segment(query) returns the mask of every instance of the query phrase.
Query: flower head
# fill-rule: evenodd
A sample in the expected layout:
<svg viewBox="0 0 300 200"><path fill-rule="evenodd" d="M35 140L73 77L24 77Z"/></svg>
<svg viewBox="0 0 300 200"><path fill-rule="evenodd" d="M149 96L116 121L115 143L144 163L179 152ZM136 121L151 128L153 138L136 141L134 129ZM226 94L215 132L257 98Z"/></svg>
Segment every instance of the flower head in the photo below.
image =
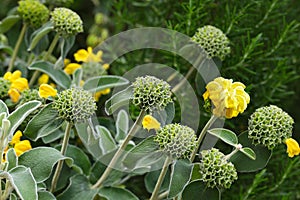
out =
<svg viewBox="0 0 300 200"><path fill-rule="evenodd" d="M39 85L48 83L49 79L49 76L47 74L43 74L39 77L38 82Z"/></svg>
<svg viewBox="0 0 300 200"><path fill-rule="evenodd" d="M49 16L49 12L48 8L37 0L22 0L17 3L19 3L18 12L20 16L21 16L25 23L27 23L31 26L37 28L42 26L48 20Z"/></svg>
<svg viewBox="0 0 300 200"><path fill-rule="evenodd" d="M202 178L201 176L202 181L206 183L208 187L214 188L215 187L230 188L231 184L238 178L236 170L234 166L231 162L227 161L225 155L217 149L213 148L210 150L205 150L201 151L202 161L200 164L200 172L202 176Z"/></svg>
<svg viewBox="0 0 300 200"><path fill-rule="evenodd" d="M243 113L247 106L250 101L250 96L244 91L245 85L239 82L233 82L232 79L226 79L219 77L208 83L206 87L206 91L203 95L204 100L211 100L213 107L213 114L219 117L224 117L229 118L236 117L239 113Z"/></svg>
<svg viewBox="0 0 300 200"><path fill-rule="evenodd" d="M21 77L22 74L20 70L17 70L12 73L10 72L6 72L3 77L5 79L11 81L9 82L14 82L16 80Z"/></svg>
<svg viewBox="0 0 300 200"><path fill-rule="evenodd" d="M294 120L285 112L280 108L274 105L270 105L256 109L254 113L250 117L248 124L248 131L249 135L248 136L252 141L254 145L261 144L265 146L271 150L276 146L292 136L292 132Z"/></svg>
<svg viewBox="0 0 300 200"><path fill-rule="evenodd" d="M51 13L51 22L52 22L54 26L54 30L59 34L63 36L70 36L75 35L78 33L83 32L83 23L79 15L75 12L67 8L66 8L60 7L62 8L55 8Z"/></svg>
<svg viewBox="0 0 300 200"><path fill-rule="evenodd" d="M18 90L14 88L10 88L12 89L9 89L8 94L10 98L13 103L17 103L19 100L21 95L18 91Z"/></svg>
<svg viewBox="0 0 300 200"><path fill-rule="evenodd" d="M42 98L47 98L51 96L51 97L55 97L57 94L57 90L55 89L51 86L47 84L42 84L41 86L40 84L39 91L39 96Z"/></svg>
<svg viewBox="0 0 300 200"><path fill-rule="evenodd" d="M93 51L92 47L88 47L87 50L83 49L78 50L74 55L75 60L78 62L101 62L102 60L102 56L103 52L102 51L98 51L95 55L93 52Z"/></svg>
<svg viewBox="0 0 300 200"><path fill-rule="evenodd" d="M142 124L144 129L147 129L149 131L151 129L159 130L158 129L160 128L160 124L155 118L150 115L146 115L143 119Z"/></svg>
<svg viewBox="0 0 300 200"><path fill-rule="evenodd" d="M20 105L24 104L25 103L33 100L37 100L41 101L42 100L39 95L39 93L37 89L28 89L24 90L21 94L21 98L19 104Z"/></svg>
<svg viewBox="0 0 300 200"><path fill-rule="evenodd" d="M53 107L55 109L58 111L60 117L66 120L66 121L74 123L87 121L94 113L97 108L93 95L87 91L84 90L79 88L72 88L63 91L57 95L57 97L54 102Z"/></svg>
<svg viewBox="0 0 300 200"><path fill-rule="evenodd" d="M69 74L70 75L74 73L78 68L81 68L81 65L76 63L69 63L64 69L65 73Z"/></svg>
<svg viewBox="0 0 300 200"><path fill-rule="evenodd" d="M171 95L170 85L166 82L155 77L151 76L147 76L143 77L139 77L135 79L137 80L132 84L134 89L133 104L140 107L141 109L148 110L151 112L154 110L160 110L165 108L168 104L168 103L172 102Z"/></svg>
<svg viewBox="0 0 300 200"><path fill-rule="evenodd" d="M298 142L292 138L289 138L285 140L285 142L287 146L287 150L288 156L292 158L293 157L296 155L296 156L300 154L300 148Z"/></svg>
<svg viewBox="0 0 300 200"><path fill-rule="evenodd" d="M11 87L12 88L16 89L20 92L22 92L27 89L29 89L28 80L25 78L21 78L23 77L19 78L12 82Z"/></svg>
<svg viewBox="0 0 300 200"><path fill-rule="evenodd" d="M196 146L196 136L194 130L187 126L185 126L178 124L168 124L162 128L158 129L154 141L158 142L159 145L161 149L162 150L174 158L178 159L181 158L188 158Z"/></svg>
<svg viewBox="0 0 300 200"><path fill-rule="evenodd" d="M196 42L203 49L207 55L209 59L216 57L220 58L222 60L230 53L230 49L229 44L230 42L226 35L219 29L213 26L209 25L203 27L198 29L194 36L192 37L192 41Z"/></svg>

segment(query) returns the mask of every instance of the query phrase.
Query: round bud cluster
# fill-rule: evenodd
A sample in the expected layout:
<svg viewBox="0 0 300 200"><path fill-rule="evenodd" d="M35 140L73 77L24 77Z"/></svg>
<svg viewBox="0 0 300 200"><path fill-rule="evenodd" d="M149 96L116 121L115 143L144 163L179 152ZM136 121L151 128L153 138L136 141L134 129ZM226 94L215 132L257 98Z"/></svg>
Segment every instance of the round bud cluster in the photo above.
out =
<svg viewBox="0 0 300 200"><path fill-rule="evenodd" d="M88 120L94 113L97 108L93 95L87 91L84 90L79 88L72 88L63 91L59 93L53 104L53 108L57 110L59 114L59 116L69 122L75 123L78 122L84 122Z"/></svg>
<svg viewBox="0 0 300 200"><path fill-rule="evenodd" d="M2 98L8 96L8 92L10 88L11 83L9 82L11 81L1 78L0 79L0 86L1 84L0 91L0 98Z"/></svg>
<svg viewBox="0 0 300 200"><path fill-rule="evenodd" d="M49 12L48 8L37 0L21 0L20 2L19 0L18 12L21 17L24 21L26 23L31 26L35 28L41 27L47 21L49 17Z"/></svg>
<svg viewBox="0 0 300 200"><path fill-rule="evenodd" d="M60 7L62 8L55 8L53 12L52 10L51 17L51 22L53 23L55 31L61 35L64 36L70 36L75 35L78 33L83 32L83 23L79 15L75 12L67 8Z"/></svg>
<svg viewBox="0 0 300 200"><path fill-rule="evenodd" d="M21 95L21 100L19 101L19 105L21 105L25 103L33 100L37 100L42 101L42 100L39 95L39 91L36 89L27 89L23 91Z"/></svg>
<svg viewBox="0 0 300 200"><path fill-rule="evenodd" d="M96 62L84 62L86 63L82 63L81 66L83 70L82 79L85 80L86 80L92 77L103 75L107 74L106 70L103 68L103 64Z"/></svg>
<svg viewBox="0 0 300 200"><path fill-rule="evenodd" d="M237 180L237 172L233 164L225 159L225 155L217 149L213 148L210 150L205 150L201 151L202 161L200 164L200 172L202 181L206 183L208 187L215 188L213 187L229 188L234 181Z"/></svg>
<svg viewBox="0 0 300 200"><path fill-rule="evenodd" d="M212 58L217 57L222 60L230 53L230 49L229 44L230 42L226 35L219 29L213 26L209 25L199 28L192 38L192 41L196 42L205 51L207 55L207 58L211 59Z"/></svg>
<svg viewBox="0 0 300 200"><path fill-rule="evenodd" d="M252 139L252 143L256 145L261 144L265 146L271 150L276 146L292 136L292 132L294 120L291 116L285 112L280 108L274 105L270 105L256 109L256 110L250 117L248 124L248 130L249 138Z"/></svg>
<svg viewBox="0 0 300 200"><path fill-rule="evenodd" d="M132 84L134 89L133 104L140 107L142 109L147 111L148 109L151 113L154 110L160 110L167 106L168 103L172 102L171 95L170 85L166 82L155 77L151 76L147 76L143 77L139 77L135 79L137 80Z"/></svg>
<svg viewBox="0 0 300 200"><path fill-rule="evenodd" d="M158 130L156 135L154 139L154 141L158 142L159 145L161 149L173 158L177 159L182 158L188 158L196 146L196 136L194 130L189 127L178 124L169 124Z"/></svg>

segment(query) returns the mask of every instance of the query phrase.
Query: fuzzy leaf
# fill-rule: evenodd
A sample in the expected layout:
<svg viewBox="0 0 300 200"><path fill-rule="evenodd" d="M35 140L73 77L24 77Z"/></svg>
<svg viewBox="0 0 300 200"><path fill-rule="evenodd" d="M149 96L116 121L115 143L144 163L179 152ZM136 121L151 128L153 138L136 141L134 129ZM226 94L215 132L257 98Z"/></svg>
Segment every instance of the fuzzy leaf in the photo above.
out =
<svg viewBox="0 0 300 200"><path fill-rule="evenodd" d="M6 156L6 160L8 161L8 165L7 169L9 170L17 166L18 164L18 159L14 149L15 148L11 148L7 151Z"/></svg>
<svg viewBox="0 0 300 200"><path fill-rule="evenodd" d="M82 79L83 70L80 68L79 68L73 73L73 77L72 84L73 84L79 87L80 85L80 83Z"/></svg>
<svg viewBox="0 0 300 200"><path fill-rule="evenodd" d="M13 53L13 49L9 46L1 44L0 46L0 50L5 52L10 55L14 54Z"/></svg>
<svg viewBox="0 0 300 200"><path fill-rule="evenodd" d="M160 174L161 169L158 170L149 172L150 173L147 173L144 179L145 185L146 188L149 193L152 193L154 189L157 182L158 178ZM169 187L170 181L170 170L169 168L165 176L160 189L160 192L166 191Z"/></svg>
<svg viewBox="0 0 300 200"><path fill-rule="evenodd" d="M56 200L55 196L51 193L47 191L38 191L38 200Z"/></svg>
<svg viewBox="0 0 300 200"><path fill-rule="evenodd" d="M124 110L120 110L117 117L116 124L116 134L115 139L118 141L125 139L126 136L128 132L129 128L129 118L127 112Z"/></svg>
<svg viewBox="0 0 300 200"><path fill-rule="evenodd" d="M111 134L108 129L103 126L97 125L95 128L100 137L99 136L99 141L100 147L102 151L102 154L106 154L117 148L117 146Z"/></svg>
<svg viewBox="0 0 300 200"><path fill-rule="evenodd" d="M86 81L83 86L83 89L93 92L95 92L103 90L109 88L117 87L118 86L122 86L128 84L129 82L128 80L124 78L119 76L109 75L102 75L104 76L99 76L91 78Z"/></svg>
<svg viewBox="0 0 300 200"><path fill-rule="evenodd" d="M64 59L66 58L67 54L73 46L75 42L75 36L71 36L69 37L61 37L60 40L60 50L61 54L60 56L54 65L54 69L59 69L63 68L64 64Z"/></svg>
<svg viewBox="0 0 300 200"><path fill-rule="evenodd" d="M20 20L22 18L18 15L8 15L10 16L5 16L7 17L3 19L0 23L0 34L2 34L6 32Z"/></svg>
<svg viewBox="0 0 300 200"><path fill-rule="evenodd" d="M63 119L58 117L58 112L54 109L52 107L52 103L51 103L47 105L43 108L43 109L39 111L39 113L32 118L27 125L24 131L24 135L25 135L32 140L35 141L42 137L46 136L57 130L57 129L61 127L61 126L64 121Z"/></svg>
<svg viewBox="0 0 300 200"><path fill-rule="evenodd" d="M189 182L191 177L191 173L193 168L193 165L187 160L176 160L176 162L172 165L171 180L169 189L169 193L168 198L173 198L175 197L182 192L184 188Z"/></svg>
<svg viewBox="0 0 300 200"><path fill-rule="evenodd" d="M226 143L230 145L235 146L237 143L238 145L238 139L235 133L227 129L221 128L216 128L208 130L208 134L209 132L210 134L215 136L216 137L217 137Z"/></svg>
<svg viewBox="0 0 300 200"><path fill-rule="evenodd" d="M70 78L63 70L59 69L54 69L54 67L51 63L43 61L39 61L32 64L27 69L40 71L47 74L48 74L55 83L59 85L64 89L68 89L69 88L71 84L71 80Z"/></svg>
<svg viewBox="0 0 300 200"><path fill-rule="evenodd" d="M249 147L245 147L245 148L240 149L240 153L241 151L243 153L251 159L254 160L256 159L256 155L254 151L250 148Z"/></svg>
<svg viewBox="0 0 300 200"><path fill-rule="evenodd" d="M133 95L133 91L132 86L130 86L125 89L115 94L109 99L106 101L105 106L105 111L109 116L117 110L121 108L121 107L129 104L129 100L131 99Z"/></svg>
<svg viewBox="0 0 300 200"><path fill-rule="evenodd" d="M182 195L182 199L193 199L210 200L221 200L221 195L220 191L216 188L208 188L202 181L198 180L197 180L190 183L185 187L183 192Z"/></svg>
<svg viewBox="0 0 300 200"><path fill-rule="evenodd" d="M47 34L53 30L53 28L54 28L52 23L49 22L45 24L40 28L36 30L36 31L32 33L31 38L30 44L27 50L29 51L33 50L41 39Z"/></svg>
<svg viewBox="0 0 300 200"><path fill-rule="evenodd" d="M50 175L55 164L60 160L66 160L66 162L69 166L72 165L73 161L72 159L64 156L57 150L53 148L49 147L38 147L27 151L20 155L19 160L19 165L22 165L28 167L32 170L32 173L38 183L46 180Z"/></svg>
<svg viewBox="0 0 300 200"><path fill-rule="evenodd" d="M172 123L173 120L175 115L175 110L174 103L172 102L168 104L164 109L159 111L155 111L153 114L153 117L157 119L158 121L162 123L161 126L165 126L164 125Z"/></svg>
<svg viewBox="0 0 300 200"><path fill-rule="evenodd" d="M10 121L11 125L9 133L9 136L12 136L18 127L29 114L36 109L41 105L41 102L35 100L26 103L19 107L10 114L9 115L7 119Z"/></svg>
<svg viewBox="0 0 300 200"><path fill-rule="evenodd" d="M9 114L9 112L8 108L4 102L0 99L0 113L6 112L4 113Z"/></svg>
<svg viewBox="0 0 300 200"><path fill-rule="evenodd" d="M126 189L114 187L105 187L100 189L98 194L102 197L104 197L108 200L126 199L127 200L138 200L140 199L133 194L133 193Z"/></svg>

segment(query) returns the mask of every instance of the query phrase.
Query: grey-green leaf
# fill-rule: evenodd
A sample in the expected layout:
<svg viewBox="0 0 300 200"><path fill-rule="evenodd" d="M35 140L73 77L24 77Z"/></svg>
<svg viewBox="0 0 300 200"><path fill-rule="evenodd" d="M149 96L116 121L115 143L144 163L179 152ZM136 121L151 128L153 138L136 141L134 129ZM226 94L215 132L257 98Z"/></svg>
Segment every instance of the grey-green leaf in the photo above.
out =
<svg viewBox="0 0 300 200"><path fill-rule="evenodd" d="M86 81L83 86L84 89L89 91L94 92L100 91L109 88L114 88L112 87L122 86L128 84L129 82L128 80L124 78L119 76L109 75L102 75L104 76L99 76L91 78Z"/></svg>
<svg viewBox="0 0 300 200"><path fill-rule="evenodd" d="M238 145L238 139L236 135L233 131L227 129L221 128L216 128L208 130L208 134L209 132L210 134L215 136L216 137L217 137L226 143L230 145L235 146L237 143Z"/></svg>
<svg viewBox="0 0 300 200"><path fill-rule="evenodd" d="M52 103L51 103L47 105L43 108L43 109L39 111L39 113L32 118L27 125L24 131L24 135L25 135L32 140L35 141L40 138L48 135L60 128L62 124L64 121L63 119L58 117L58 111L52 108Z"/></svg>
<svg viewBox="0 0 300 200"><path fill-rule="evenodd" d="M104 197L108 200L119 200L123 199L130 200L138 200L140 199L133 194L133 193L126 189L114 187L104 187L100 189L98 194L102 197Z"/></svg>
<svg viewBox="0 0 300 200"><path fill-rule="evenodd" d="M18 161L17 156L15 152L14 148L10 148L7 152L5 156L6 156L6 159L8 163L7 169L9 170L17 166L18 165Z"/></svg>
<svg viewBox="0 0 300 200"><path fill-rule="evenodd" d="M5 112L7 114L9 114L9 112L8 108L4 102L0 99L0 113Z"/></svg>
<svg viewBox="0 0 300 200"><path fill-rule="evenodd" d="M54 67L51 63L43 61L39 61L32 64L27 69L40 71L49 75L53 81L64 89L68 89L69 88L71 84L71 80L70 78L63 70L59 69L54 69Z"/></svg>
<svg viewBox="0 0 300 200"><path fill-rule="evenodd" d="M34 32L32 33L31 37L31 41L29 46L27 50L29 51L33 50L41 39L47 34L51 31L52 31L54 27L52 23L50 22L49 22L45 24L40 28Z"/></svg>
<svg viewBox="0 0 300 200"><path fill-rule="evenodd" d="M0 22L0 34L2 34L6 32L20 20L22 18L18 15L10 15L6 17Z"/></svg>
<svg viewBox="0 0 300 200"><path fill-rule="evenodd" d="M129 118L127 112L124 110L120 110L117 117L116 124L116 134L115 139L118 141L125 139L126 136L128 132L129 128Z"/></svg>
<svg viewBox="0 0 300 200"><path fill-rule="evenodd" d="M220 191L216 188L210 188L205 185L202 181L198 180L197 180L188 184L185 188L182 194L182 198L183 200L190 199L212 200L221 200L221 195Z"/></svg>
<svg viewBox="0 0 300 200"><path fill-rule="evenodd" d="M99 141L100 147L102 151L102 154L106 154L117 148L117 146L109 130L103 126L97 125L95 128L100 137L99 136Z"/></svg>
<svg viewBox="0 0 300 200"><path fill-rule="evenodd" d="M172 165L171 180L169 189L169 193L168 198L173 198L175 197L183 191L184 187L188 184L190 180L193 167L193 165L187 160L176 160L176 162Z"/></svg>
<svg viewBox="0 0 300 200"><path fill-rule="evenodd" d="M129 100L132 99L133 94L133 90L132 86L130 86L125 89L115 94L109 99L106 101L105 106L105 112L109 115L113 114L116 110L120 109L121 107L129 104Z"/></svg>
<svg viewBox="0 0 300 200"><path fill-rule="evenodd" d="M18 127L29 114L36 109L41 105L41 102L35 100L26 103L19 107L10 114L9 115L7 119L10 121L11 125L9 133L10 137L12 137L12 136Z"/></svg>
<svg viewBox="0 0 300 200"><path fill-rule="evenodd" d="M256 159L256 155L254 151L250 148L248 147L246 147L239 150L251 159L254 160Z"/></svg>
<svg viewBox="0 0 300 200"><path fill-rule="evenodd" d="M47 191L38 191L38 200L56 200L55 196L51 193Z"/></svg>
<svg viewBox="0 0 300 200"><path fill-rule="evenodd" d="M25 152L19 156L19 165L22 165L28 167L32 170L32 173L38 183L46 180L50 175L55 164L60 160L66 160L66 163L70 166L72 165L73 161L72 159L64 156L57 150L53 148L49 147L37 147Z"/></svg>

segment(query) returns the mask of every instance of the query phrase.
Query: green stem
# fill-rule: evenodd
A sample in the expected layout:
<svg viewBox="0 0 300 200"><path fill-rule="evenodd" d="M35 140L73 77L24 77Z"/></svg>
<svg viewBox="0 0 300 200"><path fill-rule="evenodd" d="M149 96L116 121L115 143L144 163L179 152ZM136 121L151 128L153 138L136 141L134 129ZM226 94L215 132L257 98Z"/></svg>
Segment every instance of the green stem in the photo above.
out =
<svg viewBox="0 0 300 200"><path fill-rule="evenodd" d="M8 198L10 194L13 190L13 188L10 183L10 181L6 180L5 189L1 199L5 200L8 199Z"/></svg>
<svg viewBox="0 0 300 200"><path fill-rule="evenodd" d="M211 116L211 117L204 127L199 135L196 146L192 153L190 158L191 162L193 162L195 158L196 154L197 153L201 143L207 131L215 121L218 117L217 117L214 115Z"/></svg>
<svg viewBox="0 0 300 200"><path fill-rule="evenodd" d="M172 92L174 93L180 89L184 84L187 80L192 74L195 69L194 67L191 67L185 76L186 77L182 79L178 84L173 87Z"/></svg>
<svg viewBox="0 0 300 200"><path fill-rule="evenodd" d="M8 72L12 71L14 64L15 61L20 47L22 42L27 28L27 24L25 23L24 23L20 33L17 41L14 48L13 54L10 61L9 66L7 70L7 72Z"/></svg>
<svg viewBox="0 0 300 200"><path fill-rule="evenodd" d="M157 200L158 198L159 191L165 176L167 172L168 168L169 165L172 160L173 159L169 156L168 156L165 161L162 169L160 173L159 177L157 181L154 189L150 198L150 200Z"/></svg>
<svg viewBox="0 0 300 200"><path fill-rule="evenodd" d="M106 169L102 175L98 180L91 188L94 189L101 187L101 186L106 179L109 175L111 171L112 171L118 160L120 158L128 143L132 138L138 130L144 116L146 112L143 110L142 110L139 115L123 142L113 157L110 162Z"/></svg>
<svg viewBox="0 0 300 200"><path fill-rule="evenodd" d="M68 122L67 125L65 132L61 149L61 151L60 151L62 155L65 155L66 153L67 148L70 135L70 132L73 124L70 122ZM54 175L52 180L50 192L54 192L62 169L64 161L63 160L59 160Z"/></svg>
<svg viewBox="0 0 300 200"><path fill-rule="evenodd" d="M160 199L164 199L168 196L169 192L169 190L168 190L164 192L159 195L158 195L157 199L160 200Z"/></svg>
<svg viewBox="0 0 300 200"><path fill-rule="evenodd" d="M56 34L51 43L48 50L44 56L43 59L45 61L47 61L49 57L52 53L55 47L59 40L60 36L59 34ZM40 72L36 70L33 74L29 82L29 87L31 87L35 82L38 77Z"/></svg>

